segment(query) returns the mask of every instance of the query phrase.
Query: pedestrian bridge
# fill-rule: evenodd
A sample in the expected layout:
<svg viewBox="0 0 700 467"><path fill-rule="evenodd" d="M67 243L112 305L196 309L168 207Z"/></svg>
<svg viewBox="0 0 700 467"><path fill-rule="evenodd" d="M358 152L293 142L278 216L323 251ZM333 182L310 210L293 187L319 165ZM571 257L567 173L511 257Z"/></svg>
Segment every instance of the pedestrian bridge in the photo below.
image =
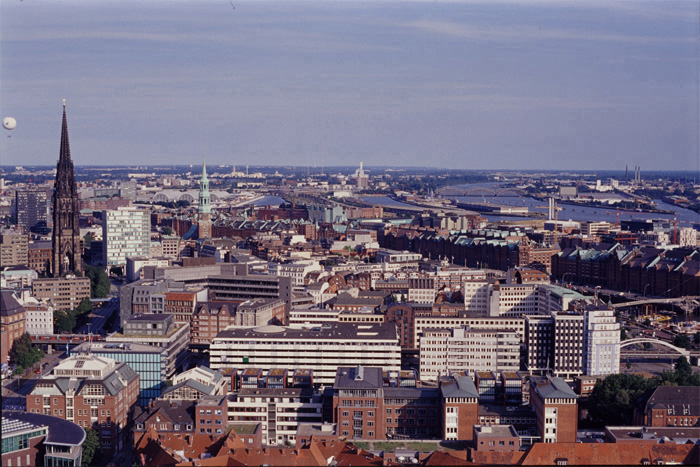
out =
<svg viewBox="0 0 700 467"><path fill-rule="evenodd" d="M647 304L675 304L683 308L686 306L691 308L700 306L699 297L697 296L683 296L685 297L671 298L646 298L641 300L612 304L610 306L615 309L642 305Z"/></svg>
<svg viewBox="0 0 700 467"><path fill-rule="evenodd" d="M677 347L667 342L658 339L648 338L633 338L621 342L620 349L627 347L633 346L637 344L642 344L647 343L653 345L658 345L663 346L675 352L676 354L684 356L687 358L690 357L690 351L682 348Z"/></svg>

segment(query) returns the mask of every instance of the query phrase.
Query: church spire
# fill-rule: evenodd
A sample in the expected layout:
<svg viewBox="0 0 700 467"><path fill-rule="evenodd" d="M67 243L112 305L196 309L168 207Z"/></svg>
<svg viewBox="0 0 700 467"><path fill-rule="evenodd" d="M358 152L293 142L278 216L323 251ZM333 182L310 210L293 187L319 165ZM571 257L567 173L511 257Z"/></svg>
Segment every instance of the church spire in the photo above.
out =
<svg viewBox="0 0 700 467"><path fill-rule="evenodd" d="M206 171L206 163L203 155L203 164L202 175L200 181L199 206L198 209L199 238L202 239L211 238L211 212L210 201L209 184Z"/></svg>
<svg viewBox="0 0 700 467"><path fill-rule="evenodd" d="M82 272L79 223L79 205L73 163L71 159L67 123L65 98L63 104L63 109L60 150L56 173L55 188L53 198L52 265L52 276L57 277L70 273Z"/></svg>

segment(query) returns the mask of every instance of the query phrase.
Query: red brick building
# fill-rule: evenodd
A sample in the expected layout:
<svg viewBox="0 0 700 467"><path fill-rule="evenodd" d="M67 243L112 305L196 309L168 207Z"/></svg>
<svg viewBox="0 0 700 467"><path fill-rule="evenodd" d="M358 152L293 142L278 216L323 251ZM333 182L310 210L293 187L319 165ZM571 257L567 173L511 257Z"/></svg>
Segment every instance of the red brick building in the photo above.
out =
<svg viewBox="0 0 700 467"><path fill-rule="evenodd" d="M202 344L209 345L214 337L222 330L230 325L235 324L235 315L237 302L217 302L212 301L199 304L191 317L190 328L190 344Z"/></svg>
<svg viewBox="0 0 700 467"><path fill-rule="evenodd" d="M577 439L578 411L577 396L561 377L543 378L532 377L531 381L530 400L537 419L536 425L537 433L544 443L575 443Z"/></svg>
<svg viewBox="0 0 700 467"><path fill-rule="evenodd" d="M129 434L133 411L139 397L139 375L125 363L90 355L78 355L67 358L54 368L52 375L39 379L31 393L26 398L27 412L40 414L51 415L71 421L84 428L94 428L98 433L102 450L108 455L124 448L126 442L131 442Z"/></svg>
<svg viewBox="0 0 700 467"><path fill-rule="evenodd" d="M52 253L52 246L50 241L36 241L38 242L29 243L28 248L28 267L36 271L41 276L45 275L47 271L50 271L50 264Z"/></svg>
<svg viewBox="0 0 700 467"><path fill-rule="evenodd" d="M16 299L11 290L2 290L0 300L0 330L1 340L0 363L4 363L9 362L9 353L15 341L25 332L26 314L25 310Z"/></svg>
<svg viewBox="0 0 700 467"><path fill-rule="evenodd" d="M645 426L652 427L685 427L698 426L700 423L700 387L694 386L659 386L651 395L644 406L641 423Z"/></svg>
<svg viewBox="0 0 700 467"><path fill-rule="evenodd" d="M470 377L463 375L456 375L440 382L441 404L443 424L443 440L463 440L472 441L474 433L473 426L478 424L479 416L478 411L479 407L478 403L479 395L475 385Z"/></svg>

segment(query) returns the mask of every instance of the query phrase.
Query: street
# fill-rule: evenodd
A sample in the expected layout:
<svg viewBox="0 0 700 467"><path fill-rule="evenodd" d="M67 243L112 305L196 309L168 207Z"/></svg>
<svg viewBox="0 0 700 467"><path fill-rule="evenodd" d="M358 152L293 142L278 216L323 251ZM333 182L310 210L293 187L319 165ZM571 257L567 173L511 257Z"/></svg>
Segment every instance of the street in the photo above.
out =
<svg viewBox="0 0 700 467"><path fill-rule="evenodd" d="M101 334L106 322L114 311L118 312L119 308L119 303L118 299L113 299L110 301L105 303L100 307L95 307L89 315L89 322L75 329L75 333L80 334L87 334L88 332L94 334ZM107 334L110 330L104 330Z"/></svg>

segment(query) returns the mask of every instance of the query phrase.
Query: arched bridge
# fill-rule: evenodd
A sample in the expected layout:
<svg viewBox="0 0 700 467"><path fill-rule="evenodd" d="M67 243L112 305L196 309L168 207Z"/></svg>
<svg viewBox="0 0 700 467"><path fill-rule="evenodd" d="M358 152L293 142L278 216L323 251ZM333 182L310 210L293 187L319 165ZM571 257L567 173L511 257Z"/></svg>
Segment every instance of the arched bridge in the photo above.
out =
<svg viewBox="0 0 700 467"><path fill-rule="evenodd" d="M691 352L685 349L677 347L667 342L658 339L648 338L633 338L621 342L620 349L624 347L629 347L638 344L642 344L647 343L653 345L658 345L663 346L675 352L675 354L655 354L655 356L668 356L681 355L686 357L686 358L690 357ZM645 351L644 350L645 354L649 354L649 351Z"/></svg>
<svg viewBox="0 0 700 467"><path fill-rule="evenodd" d="M691 308L700 306L700 296L683 296L685 297L671 298L646 298L641 300L612 304L612 308L622 308L647 304L657 303L668 304L675 304L683 308L686 306Z"/></svg>

